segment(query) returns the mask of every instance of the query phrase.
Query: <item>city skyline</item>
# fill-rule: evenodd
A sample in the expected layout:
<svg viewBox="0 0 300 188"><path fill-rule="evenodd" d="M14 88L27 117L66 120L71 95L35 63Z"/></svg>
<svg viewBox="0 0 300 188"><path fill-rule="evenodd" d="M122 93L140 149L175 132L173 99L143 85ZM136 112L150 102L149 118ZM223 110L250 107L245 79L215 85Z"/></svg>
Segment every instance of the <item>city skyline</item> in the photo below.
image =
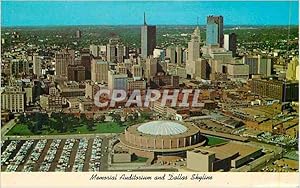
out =
<svg viewBox="0 0 300 188"><path fill-rule="evenodd" d="M222 15L226 18L225 25L259 25L263 26L272 25L298 25L298 2L294 1L286 2L271 1L255 2L241 2L237 1L225 2L208 2L204 1L192 2L188 1L164 2L151 2L147 1L139 2L135 1L127 2L122 1L116 2L96 2L92 1L88 2L76 2L72 1L66 2L32 2L4 1L1 6L2 10L2 26L6 27L27 26L61 26L84 25L143 25L143 13L146 12L148 24L163 25L196 25L198 16L200 25L205 25L206 21L206 16L211 15Z"/></svg>

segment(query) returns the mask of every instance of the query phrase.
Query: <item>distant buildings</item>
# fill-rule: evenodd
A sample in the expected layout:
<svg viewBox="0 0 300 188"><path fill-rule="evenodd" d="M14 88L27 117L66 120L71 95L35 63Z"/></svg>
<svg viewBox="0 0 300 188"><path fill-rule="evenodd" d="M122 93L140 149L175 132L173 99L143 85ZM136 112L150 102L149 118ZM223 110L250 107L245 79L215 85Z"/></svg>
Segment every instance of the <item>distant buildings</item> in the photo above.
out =
<svg viewBox="0 0 300 188"><path fill-rule="evenodd" d="M76 38L79 38L77 39L81 38L82 34L83 33L79 30L77 30L76 33Z"/></svg>
<svg viewBox="0 0 300 188"><path fill-rule="evenodd" d="M221 16L208 16L207 19L206 36L206 44L207 46L212 45L218 45L219 47L223 47L224 43L223 25L223 17Z"/></svg>
<svg viewBox="0 0 300 188"><path fill-rule="evenodd" d="M146 19L144 14L144 24L141 28L141 57L145 59L149 56L152 55L153 55L153 50L155 49L156 45L156 26L151 26L146 24Z"/></svg>

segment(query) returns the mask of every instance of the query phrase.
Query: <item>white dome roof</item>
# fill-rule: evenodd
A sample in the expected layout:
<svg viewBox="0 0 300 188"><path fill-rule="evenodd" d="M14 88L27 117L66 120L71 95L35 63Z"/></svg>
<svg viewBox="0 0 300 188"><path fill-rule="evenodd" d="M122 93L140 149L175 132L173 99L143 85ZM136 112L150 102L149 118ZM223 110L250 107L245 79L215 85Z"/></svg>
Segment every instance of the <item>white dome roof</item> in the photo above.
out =
<svg viewBox="0 0 300 188"><path fill-rule="evenodd" d="M184 126L178 123L170 121L150 121L152 122L148 122L141 125L137 128L139 132L141 132L145 134L156 135L175 135L186 132L187 130L188 129Z"/></svg>

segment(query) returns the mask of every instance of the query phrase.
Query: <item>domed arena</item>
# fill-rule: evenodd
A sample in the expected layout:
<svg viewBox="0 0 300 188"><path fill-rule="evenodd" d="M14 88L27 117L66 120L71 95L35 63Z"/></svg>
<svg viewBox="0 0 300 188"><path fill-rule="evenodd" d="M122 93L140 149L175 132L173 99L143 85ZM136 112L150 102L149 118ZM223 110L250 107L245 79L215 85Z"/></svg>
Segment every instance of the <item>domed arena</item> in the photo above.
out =
<svg viewBox="0 0 300 188"><path fill-rule="evenodd" d="M121 144L127 148L133 153L140 156L150 157L154 157L158 155L163 156L180 156L185 155L186 151L202 145L205 143L205 137L201 135L200 130L192 124L172 121L152 121L146 123L134 125L129 127L125 131L125 133L120 136L120 140Z"/></svg>

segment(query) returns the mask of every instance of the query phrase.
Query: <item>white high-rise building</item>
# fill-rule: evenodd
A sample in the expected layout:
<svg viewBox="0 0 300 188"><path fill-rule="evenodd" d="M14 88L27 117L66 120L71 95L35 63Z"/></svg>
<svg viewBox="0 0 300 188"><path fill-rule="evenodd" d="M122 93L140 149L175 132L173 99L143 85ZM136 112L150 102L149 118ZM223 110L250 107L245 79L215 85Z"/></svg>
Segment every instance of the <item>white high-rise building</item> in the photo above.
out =
<svg viewBox="0 0 300 188"><path fill-rule="evenodd" d="M191 39L189 43L188 41L188 61L193 61L197 60L200 56L200 31L199 27L196 27L196 28L191 36Z"/></svg>

